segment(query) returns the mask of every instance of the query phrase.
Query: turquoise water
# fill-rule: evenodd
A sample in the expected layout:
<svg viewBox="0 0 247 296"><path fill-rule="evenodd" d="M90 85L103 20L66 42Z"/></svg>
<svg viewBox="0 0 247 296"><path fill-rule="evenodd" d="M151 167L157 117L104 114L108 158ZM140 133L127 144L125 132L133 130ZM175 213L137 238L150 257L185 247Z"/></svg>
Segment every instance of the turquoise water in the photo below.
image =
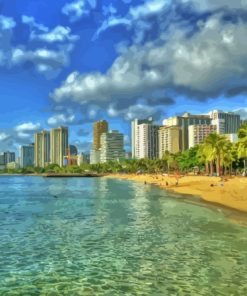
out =
<svg viewBox="0 0 247 296"><path fill-rule="evenodd" d="M122 295L208 295L247 295L247 228L236 225L227 220L221 212L196 205L186 203L181 199L176 199L158 188L133 182L105 179L84 178L46 179L39 177L0 177L0 295L91 295Z"/></svg>

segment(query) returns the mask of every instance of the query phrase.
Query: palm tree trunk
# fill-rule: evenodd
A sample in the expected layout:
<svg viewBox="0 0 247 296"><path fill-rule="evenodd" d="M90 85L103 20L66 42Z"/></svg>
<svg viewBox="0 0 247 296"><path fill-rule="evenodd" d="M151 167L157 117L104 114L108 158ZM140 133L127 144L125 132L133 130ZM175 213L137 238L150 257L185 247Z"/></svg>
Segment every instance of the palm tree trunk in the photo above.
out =
<svg viewBox="0 0 247 296"><path fill-rule="evenodd" d="M210 161L210 175L212 176L214 172L213 165L213 161Z"/></svg>

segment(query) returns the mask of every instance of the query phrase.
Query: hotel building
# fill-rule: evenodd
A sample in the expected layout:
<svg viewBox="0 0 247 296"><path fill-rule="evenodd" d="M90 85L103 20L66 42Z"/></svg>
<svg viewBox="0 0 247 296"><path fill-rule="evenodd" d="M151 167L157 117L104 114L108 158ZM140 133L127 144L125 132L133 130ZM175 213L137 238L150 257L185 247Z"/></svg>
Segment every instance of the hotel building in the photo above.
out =
<svg viewBox="0 0 247 296"><path fill-rule="evenodd" d="M50 153L51 163L54 164L58 164L61 168L64 164L64 157L67 156L68 152L68 128L66 127L58 127L60 128L55 128L51 130L50 141L51 149Z"/></svg>
<svg viewBox="0 0 247 296"><path fill-rule="evenodd" d="M153 125L153 121L152 118L148 118L150 119L144 120L135 119L132 123L132 158L140 159L145 158L154 159L158 157L158 134L159 126L155 125Z"/></svg>
<svg viewBox="0 0 247 296"><path fill-rule="evenodd" d="M45 130L35 134L34 154L34 164L36 167L40 167L44 168L46 166L50 163L50 132Z"/></svg>
<svg viewBox="0 0 247 296"><path fill-rule="evenodd" d="M124 150L124 135L115 130L109 132L101 134L101 139L100 162L103 163L113 160L119 160L124 158L125 157Z"/></svg>
<svg viewBox="0 0 247 296"><path fill-rule="evenodd" d="M175 153L174 154L180 151L181 151L181 127L177 126L161 126L159 130L159 158L162 159L165 152L168 151L171 153Z"/></svg>
<svg viewBox="0 0 247 296"><path fill-rule="evenodd" d="M20 166L21 168L30 167L34 166L34 144L31 144L27 146L21 146L20 149Z"/></svg>
<svg viewBox="0 0 247 296"><path fill-rule="evenodd" d="M217 131L217 129L216 125L204 124L200 124L202 125L190 125L188 130L189 132L189 148L191 148L203 142L203 141L208 135L213 133Z"/></svg>
<svg viewBox="0 0 247 296"><path fill-rule="evenodd" d="M214 110L209 113L213 125L216 125L217 129L217 133L222 134L232 134L237 133L237 132L241 125L240 115L232 112L224 112L220 110Z"/></svg>
<svg viewBox="0 0 247 296"><path fill-rule="evenodd" d="M189 140L188 129L190 125L203 125L205 124L210 125L211 123L211 119L209 115L192 115L189 113L185 113L181 116L177 116L168 118L163 121L163 125L166 126L177 126L181 127L181 150L184 151L188 149L189 147Z"/></svg>
<svg viewBox="0 0 247 296"><path fill-rule="evenodd" d="M101 141L101 135L108 132L108 122L104 120L100 120L102 121L95 122L93 126L93 149L95 150L99 150L101 148L101 144L100 139Z"/></svg>

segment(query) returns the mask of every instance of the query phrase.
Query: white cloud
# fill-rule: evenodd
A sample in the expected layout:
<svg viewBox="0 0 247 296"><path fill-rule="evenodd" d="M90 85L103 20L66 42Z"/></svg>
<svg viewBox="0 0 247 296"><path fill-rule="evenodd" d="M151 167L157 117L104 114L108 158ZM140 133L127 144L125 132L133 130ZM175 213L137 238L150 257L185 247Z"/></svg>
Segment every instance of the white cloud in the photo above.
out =
<svg viewBox="0 0 247 296"><path fill-rule="evenodd" d="M208 10L225 9L246 9L247 7L247 2L244 0L199 0L201 1L195 0L179 0L183 3L191 4L198 10L204 11Z"/></svg>
<svg viewBox="0 0 247 296"><path fill-rule="evenodd" d="M64 42L68 41L70 42L74 42L80 39L81 38L77 35L71 35L71 29L68 27L58 26L49 32L38 34L33 31L30 36L30 39L33 40L38 40L43 41L49 43L60 42Z"/></svg>
<svg viewBox="0 0 247 296"><path fill-rule="evenodd" d="M38 123L26 122L28 123L24 123L17 126L15 128L16 131L21 133L26 132L31 132L39 130L41 126L40 123Z"/></svg>
<svg viewBox="0 0 247 296"><path fill-rule="evenodd" d="M152 1L147 1L143 4L135 7L131 7L129 13L129 14L133 19L137 19L144 18L151 15L156 14L157 14L163 10L170 2L170 0L150 0Z"/></svg>
<svg viewBox="0 0 247 296"><path fill-rule="evenodd" d="M126 105L132 105L137 98L143 97L147 99L157 90L172 90L178 93L185 94L191 97L206 98L230 92L232 89L247 87L247 41L243 36L247 36L247 24L240 20L236 23L222 23L220 14L213 16L199 27L201 28L188 38L189 29L178 28L174 27L170 32L166 32L155 41L140 45L133 45L117 58L109 70L104 74L98 72L86 74L73 73L50 95L55 102L72 101L82 104L91 103L104 104L114 102L126 101Z"/></svg>
<svg viewBox="0 0 247 296"><path fill-rule="evenodd" d="M1 132L0 135L0 141L4 141L9 138L9 135L3 132Z"/></svg>
<svg viewBox="0 0 247 296"><path fill-rule="evenodd" d="M16 25L16 23L13 18L4 16L2 15L0 15L0 29L3 30L9 30L13 29Z"/></svg>
<svg viewBox="0 0 247 296"><path fill-rule="evenodd" d="M121 110L119 110L112 105L111 104L107 111L109 116L112 117L117 117L121 115L122 116L127 120L132 120L135 118L147 118L151 116L153 116L160 112L162 110L161 106L158 105L154 106L150 106L145 104L139 103L140 104L133 105L128 107L128 108Z"/></svg>
<svg viewBox="0 0 247 296"><path fill-rule="evenodd" d="M49 50L45 48L39 48L35 50L28 50L25 48L13 48L11 56L11 66L17 65L21 65L27 62L31 62L35 67L38 72L45 74L48 78L56 76L61 70L61 68L67 66L69 63L69 54L74 48L72 44L68 45L60 46L60 49L56 51L54 50Z"/></svg>
<svg viewBox="0 0 247 296"><path fill-rule="evenodd" d="M49 118L47 122L48 124L53 126L57 125L68 124L74 123L76 118L75 119L75 115L72 115L58 114L56 115L55 115Z"/></svg>
<svg viewBox="0 0 247 296"><path fill-rule="evenodd" d="M151 0L144 2L146 3L137 6L131 7L127 15L123 17L115 15L116 11L111 5L108 9L104 8L104 12L106 15L110 13L109 19L104 20L102 24L95 34L93 40L97 39L101 33L107 30L107 29L121 25L127 26L128 28L133 27L138 27L137 31L142 33L143 30L149 25L144 22L145 19L153 15L156 15L160 13L167 7L171 0Z"/></svg>
<svg viewBox="0 0 247 296"><path fill-rule="evenodd" d="M62 13L63 13L69 17L71 22L73 22L79 20L81 17L89 15L90 11L96 7L96 0L76 0L74 1L66 4L62 9Z"/></svg>
<svg viewBox="0 0 247 296"><path fill-rule="evenodd" d="M238 109L234 110L234 113L239 114L241 118L241 119L246 120L247 118L247 108L240 108L242 109Z"/></svg>
<svg viewBox="0 0 247 296"><path fill-rule="evenodd" d="M34 18L35 17L25 16L27 15L22 15L22 23L25 24L29 25L30 27L38 29L39 31L48 32L49 30L50 29L42 24L37 23Z"/></svg>

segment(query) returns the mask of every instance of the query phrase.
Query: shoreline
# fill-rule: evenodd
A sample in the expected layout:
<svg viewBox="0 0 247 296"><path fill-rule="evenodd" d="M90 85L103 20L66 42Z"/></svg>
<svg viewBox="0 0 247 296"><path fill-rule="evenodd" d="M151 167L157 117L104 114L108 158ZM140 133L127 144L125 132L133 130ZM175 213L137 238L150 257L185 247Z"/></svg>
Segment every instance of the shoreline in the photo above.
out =
<svg viewBox="0 0 247 296"><path fill-rule="evenodd" d="M241 177L231 177L221 181L221 177L195 176L181 176L178 178L173 175L157 174L159 175L149 174L140 175L130 174L111 174L106 177L140 182L153 185L159 186L161 189L184 195L185 199L191 200L188 196L198 199L198 202L203 201L203 202L213 206L220 206L225 209L237 211L244 215L247 214L247 178ZM178 185L176 185L177 179L178 181Z"/></svg>

